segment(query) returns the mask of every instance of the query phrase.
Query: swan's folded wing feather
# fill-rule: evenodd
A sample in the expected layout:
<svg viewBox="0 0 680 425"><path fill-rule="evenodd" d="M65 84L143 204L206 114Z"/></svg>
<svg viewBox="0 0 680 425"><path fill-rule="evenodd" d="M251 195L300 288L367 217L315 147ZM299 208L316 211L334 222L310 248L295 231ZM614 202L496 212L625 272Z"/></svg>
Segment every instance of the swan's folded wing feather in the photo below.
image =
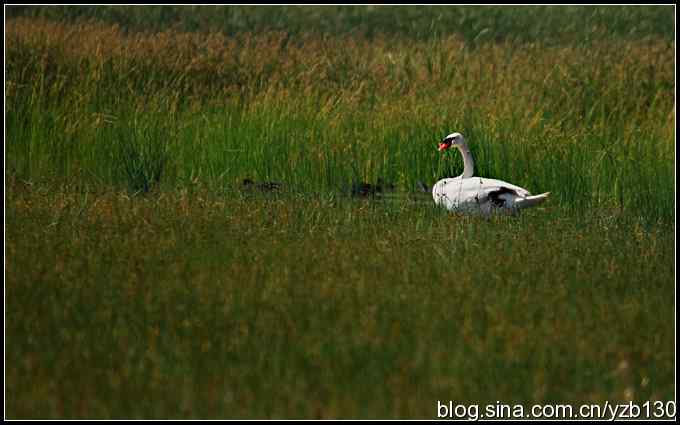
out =
<svg viewBox="0 0 680 425"><path fill-rule="evenodd" d="M500 180L483 178L478 178L480 190L482 190L488 193L489 192L500 190L510 190L515 192L518 196L522 197L531 196L530 192L523 188Z"/></svg>
<svg viewBox="0 0 680 425"><path fill-rule="evenodd" d="M437 203L446 205L449 209L453 208L458 209L468 207L473 207L485 205L490 203L499 207L508 207L512 206L515 197L523 198L530 195L528 191L520 187L498 180L474 177L463 179L448 179L438 182L435 192L435 199Z"/></svg>
<svg viewBox="0 0 680 425"><path fill-rule="evenodd" d="M516 191L507 187L499 187L498 189L492 190L486 192L488 196L489 202L496 207L502 207L511 206L513 200L518 195Z"/></svg>

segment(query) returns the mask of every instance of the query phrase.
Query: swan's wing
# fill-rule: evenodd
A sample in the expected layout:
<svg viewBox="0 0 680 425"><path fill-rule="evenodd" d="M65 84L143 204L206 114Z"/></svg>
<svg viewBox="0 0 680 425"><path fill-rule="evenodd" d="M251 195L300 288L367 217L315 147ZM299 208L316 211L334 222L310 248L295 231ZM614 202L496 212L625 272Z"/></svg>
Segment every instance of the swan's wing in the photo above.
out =
<svg viewBox="0 0 680 425"><path fill-rule="evenodd" d="M512 193L518 196L523 197L529 196L530 192L525 189L500 180L475 177L463 179L445 179L436 184L442 183L441 191L448 193L465 193L473 195L477 194L485 198L492 194L500 195Z"/></svg>
<svg viewBox="0 0 680 425"><path fill-rule="evenodd" d="M450 209L449 205L455 191L460 187L463 179L457 178L447 178L438 181L433 185L432 189L432 193L435 204L439 205L443 205Z"/></svg>
<svg viewBox="0 0 680 425"><path fill-rule="evenodd" d="M507 187L499 187L499 188L491 190L487 192L487 196L490 203L495 207L501 208L509 205L518 195L516 191Z"/></svg>
<svg viewBox="0 0 680 425"><path fill-rule="evenodd" d="M480 189L489 192L489 193L501 190L501 193L507 193L514 192L517 196L524 197L531 195L529 191L521 187L500 180L483 178L477 178L479 181L479 185Z"/></svg>
<svg viewBox="0 0 680 425"><path fill-rule="evenodd" d="M530 195L527 190L500 180L473 177L462 179L458 178L452 179L445 179L438 182L433 189L433 194L436 203L446 206L449 210L466 210L475 209L488 210L491 206L500 207L512 207L516 198L524 198Z"/></svg>
<svg viewBox="0 0 680 425"><path fill-rule="evenodd" d="M462 179L460 178L451 178L438 181L433 188L433 197L437 205L441 205L450 210L470 209L479 204L479 184L475 182L479 179L475 178Z"/></svg>

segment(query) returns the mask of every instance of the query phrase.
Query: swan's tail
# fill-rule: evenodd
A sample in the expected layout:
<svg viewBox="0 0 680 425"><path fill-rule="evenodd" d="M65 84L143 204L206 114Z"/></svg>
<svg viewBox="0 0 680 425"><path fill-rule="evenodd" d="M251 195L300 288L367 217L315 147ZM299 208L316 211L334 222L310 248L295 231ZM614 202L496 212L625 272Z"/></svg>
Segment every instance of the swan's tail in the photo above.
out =
<svg viewBox="0 0 680 425"><path fill-rule="evenodd" d="M520 198L515 200L514 205L516 208L521 209L531 207L539 204L546 200L551 192L547 192L542 194L531 196L524 198Z"/></svg>

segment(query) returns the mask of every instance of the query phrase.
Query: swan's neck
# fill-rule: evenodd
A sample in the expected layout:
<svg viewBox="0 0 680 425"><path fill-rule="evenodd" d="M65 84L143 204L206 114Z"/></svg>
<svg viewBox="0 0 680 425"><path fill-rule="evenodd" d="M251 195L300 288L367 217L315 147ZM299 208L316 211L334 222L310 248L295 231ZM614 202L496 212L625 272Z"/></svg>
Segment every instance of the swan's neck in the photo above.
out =
<svg viewBox="0 0 680 425"><path fill-rule="evenodd" d="M467 145L468 144L463 143L457 147L461 154L463 158L464 166L463 174L458 178L469 178L473 176L474 172L474 161L471 153Z"/></svg>

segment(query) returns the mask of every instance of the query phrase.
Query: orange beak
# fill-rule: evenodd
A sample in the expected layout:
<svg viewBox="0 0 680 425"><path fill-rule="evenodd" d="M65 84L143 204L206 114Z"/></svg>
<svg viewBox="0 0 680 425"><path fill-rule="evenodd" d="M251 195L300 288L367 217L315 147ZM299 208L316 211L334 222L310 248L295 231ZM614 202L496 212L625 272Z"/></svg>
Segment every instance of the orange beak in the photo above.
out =
<svg viewBox="0 0 680 425"><path fill-rule="evenodd" d="M451 142L447 143L441 142L443 143L439 143L438 147L438 151L444 151L450 148L451 146Z"/></svg>

